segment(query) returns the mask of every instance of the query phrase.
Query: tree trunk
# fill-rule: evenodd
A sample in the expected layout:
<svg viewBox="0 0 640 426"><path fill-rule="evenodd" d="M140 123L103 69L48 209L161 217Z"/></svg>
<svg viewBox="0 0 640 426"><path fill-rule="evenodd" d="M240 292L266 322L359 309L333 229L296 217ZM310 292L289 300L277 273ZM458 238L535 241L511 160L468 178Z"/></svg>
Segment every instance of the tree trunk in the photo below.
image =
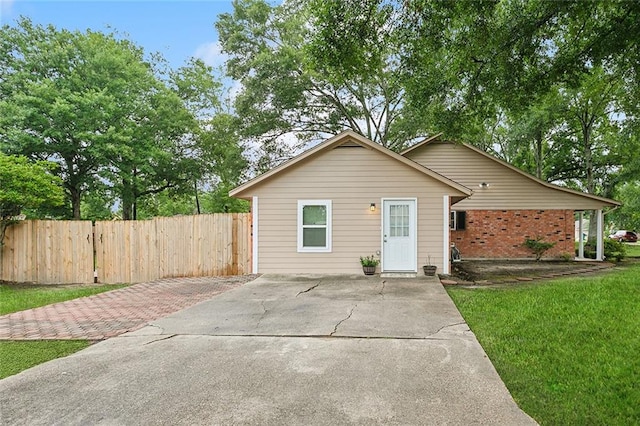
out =
<svg viewBox="0 0 640 426"><path fill-rule="evenodd" d="M593 156L591 144L592 120L589 120L588 114L585 113L582 120L583 152L585 163L586 187L588 193L593 194L595 193L595 184L593 176Z"/></svg>
<svg viewBox="0 0 640 426"><path fill-rule="evenodd" d="M133 215L133 209L134 199L132 187L131 183L128 180L124 179L122 181L122 195L121 193L122 201L122 220L131 220Z"/></svg>
<svg viewBox="0 0 640 426"><path fill-rule="evenodd" d="M194 181L194 188L196 205L197 209L197 213L198 215L201 214L200 204L199 199L198 192L197 183L198 182Z"/></svg>
<svg viewBox="0 0 640 426"><path fill-rule="evenodd" d="M73 188L69 188L69 192L71 199L73 214L73 220L81 220L81 190L76 187Z"/></svg>
<svg viewBox="0 0 640 426"><path fill-rule="evenodd" d="M123 201L122 218L124 220L131 220L132 218L132 205L127 203L124 203Z"/></svg>

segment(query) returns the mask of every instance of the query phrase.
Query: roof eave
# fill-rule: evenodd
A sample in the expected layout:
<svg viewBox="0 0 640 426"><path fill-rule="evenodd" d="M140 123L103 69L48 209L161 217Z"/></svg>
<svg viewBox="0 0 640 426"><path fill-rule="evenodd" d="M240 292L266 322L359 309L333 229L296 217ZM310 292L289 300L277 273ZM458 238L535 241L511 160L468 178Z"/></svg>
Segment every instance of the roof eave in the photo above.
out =
<svg viewBox="0 0 640 426"><path fill-rule="evenodd" d="M545 181L527 173L503 160L493 156L474 146L462 142L462 145L479 153L492 160L497 162L522 175L548 188L595 200L611 206L619 206L623 204L615 200L567 188Z"/></svg>
<svg viewBox="0 0 640 426"><path fill-rule="evenodd" d="M527 178L536 182L546 187L597 201L610 206L619 206L623 203L610 199L559 186L548 182L531 175L505 161L498 158L470 144L458 142L447 142L458 144L463 146L486 157L487 158L504 166ZM402 152L402 156L416 149L424 146L439 139L440 134L429 139L419 143L408 149Z"/></svg>

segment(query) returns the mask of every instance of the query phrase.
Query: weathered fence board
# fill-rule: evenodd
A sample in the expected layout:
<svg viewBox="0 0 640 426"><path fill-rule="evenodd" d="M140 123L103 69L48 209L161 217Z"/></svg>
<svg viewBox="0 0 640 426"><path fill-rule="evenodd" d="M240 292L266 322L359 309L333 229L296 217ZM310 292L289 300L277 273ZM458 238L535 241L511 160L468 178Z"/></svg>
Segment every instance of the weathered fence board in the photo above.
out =
<svg viewBox="0 0 640 426"><path fill-rule="evenodd" d="M251 273L251 218L249 213L230 213L162 218L140 221L97 221L93 229L90 221L25 221L8 228L0 260L0 280L21 282L56 283L93 283L95 249L95 268L99 283L132 283L148 281L166 277L230 275Z"/></svg>
<svg viewBox="0 0 640 426"><path fill-rule="evenodd" d="M8 228L0 255L0 279L7 281L49 284L93 283L93 254L92 225L90 221L38 221L23 221Z"/></svg>

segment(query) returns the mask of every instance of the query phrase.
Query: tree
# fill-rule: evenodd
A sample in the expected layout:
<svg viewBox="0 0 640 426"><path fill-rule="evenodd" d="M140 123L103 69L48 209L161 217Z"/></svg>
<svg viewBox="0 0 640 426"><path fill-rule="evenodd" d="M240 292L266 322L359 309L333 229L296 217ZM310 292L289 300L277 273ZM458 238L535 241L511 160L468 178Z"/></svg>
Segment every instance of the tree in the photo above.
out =
<svg viewBox="0 0 640 426"><path fill-rule="evenodd" d="M271 6L264 0L234 0L234 12L220 15L216 24L224 52L231 56L226 65L228 75L241 83L242 88L235 102L236 113L243 119L243 136L258 139L268 154L281 149L282 136L294 133L299 144L329 134L336 134L345 129L351 129L391 149L400 150L410 141L424 132L424 122L403 111L403 90L397 75L398 59L398 41L385 25L391 21L393 9L384 6L382 2L374 2L364 10L344 6L341 1L291 0L277 6ZM349 45L342 44L340 49L331 48L342 30L349 28L346 22L358 27L350 33ZM340 62L346 57L352 58L350 62Z"/></svg>
<svg viewBox="0 0 640 426"><path fill-rule="evenodd" d="M100 188L107 181L111 191L120 198L124 219L134 219L136 202L141 198L171 188L184 187L191 191L193 181L201 175L201 167L194 154L193 140L188 136L195 132L197 123L178 92L168 81L160 79L159 61L145 59L143 49L115 35L89 31L82 33L35 25L23 18L16 27L4 26L0 35L0 146L7 152L25 155L30 158L55 161L59 166L55 172L61 177L76 220L81 217L81 203L84 192Z"/></svg>
<svg viewBox="0 0 640 426"><path fill-rule="evenodd" d="M578 87L562 87L559 94L560 110L564 118L564 139L561 148L554 153L553 166L557 169L555 178L566 183L572 182L581 189L589 193L611 196L611 189L608 180L613 171L621 165L622 158L617 154L621 134L620 124L615 118L620 112L619 103L623 88L616 76L609 73L600 67L595 67L581 78Z"/></svg>
<svg viewBox="0 0 640 426"><path fill-rule="evenodd" d="M193 142L189 136L194 127L193 118L185 108L178 96L168 88L158 84L147 96L135 111L136 116L128 118L121 126L129 133L119 143L110 146L109 165L101 170L101 175L111 182L112 190L120 195L123 220L137 219L137 203L145 197L162 192L170 188L185 191L191 191L192 182L201 176L202 170L200 159L193 155Z"/></svg>
<svg viewBox="0 0 640 426"><path fill-rule="evenodd" d="M599 0L591 1L588 8L580 0L553 2L542 0L441 2L426 0L396 3L396 7L402 11L405 24L402 28L406 42L403 46L406 83L409 105L427 112L424 100L433 96L433 87L438 87L441 94L442 110L451 116L463 118L492 111L491 104L496 103L505 108L530 105L557 83L573 86L592 68L600 66L613 70L619 75L633 72L636 85L629 88L637 92L640 31L640 4L636 2ZM452 130L461 130L457 125Z"/></svg>
<svg viewBox="0 0 640 426"><path fill-rule="evenodd" d="M243 154L244 148L242 144L239 129L242 123L237 116L230 112L227 104L220 102L222 85L212 77L212 69L199 60L193 60L186 66L171 75L175 89L195 119L194 131L188 136L192 141L192 156L198 158L202 169L202 175L193 182L194 196L196 212L231 212L246 211L246 202L228 197L228 191L238 184L244 176L249 164ZM203 203L200 203L200 194L204 194Z"/></svg>
<svg viewBox="0 0 640 426"><path fill-rule="evenodd" d="M53 164L45 162L30 163L25 157L9 156L0 152L0 249L3 244L7 227L14 223L16 217L27 210L36 210L44 207L57 206L63 203L63 191L61 185L61 180L52 174Z"/></svg>
<svg viewBox="0 0 640 426"><path fill-rule="evenodd" d="M115 212L116 198L108 185L104 183L100 185L97 185L83 195L81 207L82 217L83 220L90 220L94 221L99 220L113 220L116 216Z"/></svg>
<svg viewBox="0 0 640 426"><path fill-rule="evenodd" d="M73 218L80 218L80 205L82 193L94 184L97 172L109 156L104 147L117 147L125 136L119 125L133 110L136 94L135 83L147 75L147 67L142 63L140 50L124 40L118 41L114 37L92 32L84 34L35 25L23 18L16 27L3 26L0 38L0 135L8 152L22 154L34 159L50 160L60 164L57 173L62 179L73 209Z"/></svg>
<svg viewBox="0 0 640 426"><path fill-rule="evenodd" d="M611 214L608 219L614 222L616 229L640 230L640 181L623 183L616 191L616 197L622 202L622 206Z"/></svg>

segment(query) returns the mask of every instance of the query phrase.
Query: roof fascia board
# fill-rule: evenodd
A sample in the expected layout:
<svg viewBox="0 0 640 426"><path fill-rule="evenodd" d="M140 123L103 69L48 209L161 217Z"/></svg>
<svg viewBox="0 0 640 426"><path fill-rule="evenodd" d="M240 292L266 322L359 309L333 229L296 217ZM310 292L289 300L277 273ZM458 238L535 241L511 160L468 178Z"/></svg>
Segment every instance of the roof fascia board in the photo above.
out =
<svg viewBox="0 0 640 426"><path fill-rule="evenodd" d="M590 194L553 184L538 178L512 165L507 162L489 154L482 150L466 143L462 143L462 145L516 172L548 188L595 200L612 205L620 206L622 203L618 202L618 201Z"/></svg>
<svg viewBox="0 0 640 426"><path fill-rule="evenodd" d="M418 143L408 148L400 153L400 155L404 156L406 154L422 146L424 146L434 141L439 139L443 134L442 132L430 137L429 137Z"/></svg>

